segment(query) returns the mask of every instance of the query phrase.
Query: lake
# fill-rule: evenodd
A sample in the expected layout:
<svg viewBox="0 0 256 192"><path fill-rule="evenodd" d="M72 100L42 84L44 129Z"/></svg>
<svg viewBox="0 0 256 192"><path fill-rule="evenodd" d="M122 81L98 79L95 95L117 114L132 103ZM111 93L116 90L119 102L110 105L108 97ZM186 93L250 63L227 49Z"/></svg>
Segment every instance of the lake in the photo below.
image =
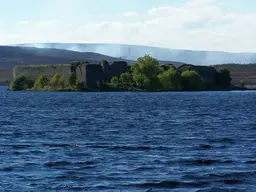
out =
<svg viewBox="0 0 256 192"><path fill-rule="evenodd" d="M113 192L128 191L135 192L172 191L195 192L236 192L241 191L256 192L256 92L198 92L146 93L66 93L36 92L9 92L6 87L0 87L0 191L102 191Z"/></svg>

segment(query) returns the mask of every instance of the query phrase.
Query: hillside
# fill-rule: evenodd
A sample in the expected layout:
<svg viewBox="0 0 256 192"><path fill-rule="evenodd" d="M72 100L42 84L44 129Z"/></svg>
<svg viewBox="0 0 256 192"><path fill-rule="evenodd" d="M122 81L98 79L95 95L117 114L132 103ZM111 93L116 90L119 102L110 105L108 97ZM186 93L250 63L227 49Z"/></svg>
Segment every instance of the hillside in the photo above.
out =
<svg viewBox="0 0 256 192"><path fill-rule="evenodd" d="M159 60L172 61L178 61L184 63L188 63L196 65L211 65L227 63L236 63L240 64L249 63L256 63L256 53L234 53L215 51L204 51L182 50L170 49L157 47L145 46L132 45L114 44L92 44L62 43L41 43L39 44L22 44L18 45L27 47L32 46L42 48L50 48L63 49L82 52L91 52L98 53L115 57L121 57L125 59L131 60L135 60L139 57L149 54Z"/></svg>
<svg viewBox="0 0 256 192"><path fill-rule="evenodd" d="M98 62L102 60L107 60L111 62L117 60L123 60L121 59L112 57L100 54L89 52L84 53L66 50L52 49L54 48L46 49L48 48L43 49L31 47L22 47L4 46L0 46L0 68L10 68L16 65L25 64L25 65L30 64L36 65L39 64L56 64L69 63L76 60L86 60L90 62Z"/></svg>
<svg viewBox="0 0 256 192"><path fill-rule="evenodd" d="M224 65L219 65L213 66L217 69L219 69L223 67L227 68L230 70L232 78L232 84L234 84L239 85L241 80L244 81L245 85L249 85L248 86L252 85L256 85L256 64L249 64L245 65L235 64L222 64Z"/></svg>

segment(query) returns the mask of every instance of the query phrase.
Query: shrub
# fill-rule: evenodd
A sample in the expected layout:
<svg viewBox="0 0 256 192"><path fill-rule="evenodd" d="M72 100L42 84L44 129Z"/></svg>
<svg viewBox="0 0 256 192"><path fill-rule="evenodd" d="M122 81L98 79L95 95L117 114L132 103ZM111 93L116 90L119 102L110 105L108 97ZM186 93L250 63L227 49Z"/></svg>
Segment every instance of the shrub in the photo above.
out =
<svg viewBox="0 0 256 192"><path fill-rule="evenodd" d="M51 79L49 85L50 83L51 88L57 89L61 89L65 87L65 81L64 76L58 73L56 73Z"/></svg>
<svg viewBox="0 0 256 192"><path fill-rule="evenodd" d="M127 72L126 73L122 73L120 77L120 82L124 85L130 85L130 87L133 83L133 79L131 74Z"/></svg>
<svg viewBox="0 0 256 192"><path fill-rule="evenodd" d="M166 71L170 69L175 69L175 67L171 64L162 64L164 65L160 65L160 68L164 71Z"/></svg>
<svg viewBox="0 0 256 192"><path fill-rule="evenodd" d="M69 85L74 88L76 85L77 81L77 77L76 73L73 72L69 77Z"/></svg>
<svg viewBox="0 0 256 192"><path fill-rule="evenodd" d="M28 76L23 75L19 75L14 78L13 79L11 82L10 87L9 89L14 91L18 91L30 89L33 87L34 82L27 77Z"/></svg>
<svg viewBox="0 0 256 192"><path fill-rule="evenodd" d="M117 87L119 82L118 77L115 76L111 78L110 86L111 85L113 87Z"/></svg>
<svg viewBox="0 0 256 192"><path fill-rule="evenodd" d="M244 80L240 80L240 86L241 88L245 88L245 85Z"/></svg>
<svg viewBox="0 0 256 192"><path fill-rule="evenodd" d="M180 74L173 68L168 69L170 70L165 71L162 73L158 75L158 77L160 81L161 85L163 89L168 91L169 90L181 90L182 88L182 82Z"/></svg>
<svg viewBox="0 0 256 192"><path fill-rule="evenodd" d="M76 90L81 91L85 89L85 87L84 82L76 82L75 87Z"/></svg>
<svg viewBox="0 0 256 192"><path fill-rule="evenodd" d="M227 68L223 67L222 69L221 67L217 73L216 78L216 84L219 86L225 87L229 87L231 83L232 79L230 73L230 72Z"/></svg>
<svg viewBox="0 0 256 192"><path fill-rule="evenodd" d="M183 65L185 66L181 66L179 70L181 70L181 72L188 71L193 71L194 70L193 66L187 65Z"/></svg>
<svg viewBox="0 0 256 192"><path fill-rule="evenodd" d="M48 85L49 81L47 76L43 74L39 76L33 87L34 90L42 90L43 89Z"/></svg>
<svg viewBox="0 0 256 192"><path fill-rule="evenodd" d="M133 79L136 84L137 87L146 89L148 88L150 84L150 80L148 79L146 75L140 73L137 73L133 74Z"/></svg>
<svg viewBox="0 0 256 192"><path fill-rule="evenodd" d="M184 90L189 91L197 91L202 90L204 89L204 85L203 81L201 77L196 71L192 70L187 70L183 72L182 72L181 76L182 78L182 82Z"/></svg>

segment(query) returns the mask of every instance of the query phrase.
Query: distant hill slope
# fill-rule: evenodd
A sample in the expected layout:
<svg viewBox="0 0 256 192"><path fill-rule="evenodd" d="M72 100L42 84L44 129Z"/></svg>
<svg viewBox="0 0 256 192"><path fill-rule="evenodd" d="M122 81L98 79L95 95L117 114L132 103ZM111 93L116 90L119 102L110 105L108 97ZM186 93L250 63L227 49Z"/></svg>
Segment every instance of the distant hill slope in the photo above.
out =
<svg viewBox="0 0 256 192"><path fill-rule="evenodd" d="M175 61L185 63L189 63L197 65L210 65L228 63L237 63L241 64L248 63L256 63L256 53L233 53L213 51L204 51L182 50L170 49L164 48L145 46L132 45L114 44L92 44L62 43L42 43L40 44L19 44L19 46L23 46L27 47L29 46L43 48L51 48L71 50L75 51L84 52L93 52L111 56L114 57L121 57L125 59L132 60L136 60L137 58L146 54L150 54L151 55L159 60L171 61Z"/></svg>
<svg viewBox="0 0 256 192"><path fill-rule="evenodd" d="M232 79L232 83L238 85L239 85L241 80L247 85L256 85L256 64L238 65L240 64L222 64L224 65L219 65L213 66L217 69L219 69L223 67L228 68L230 71Z"/></svg>
<svg viewBox="0 0 256 192"><path fill-rule="evenodd" d="M37 65L38 64L58 64L71 63L72 61L81 60L86 60L90 62L98 62L102 60L107 60L111 62L118 60L124 60L117 58L108 56L100 54L89 52L84 53L66 50L52 49L54 48L48 49L43 49L31 47L22 47L4 46L0 46L0 68L11 68L16 65L27 64Z"/></svg>
<svg viewBox="0 0 256 192"><path fill-rule="evenodd" d="M106 60L109 62L113 62L119 60L126 61L130 63L134 61L121 58L113 57L97 53L89 52L80 52L61 49L51 48L40 48L30 47L8 46L0 46L0 68L12 68L17 65L27 65L50 64L65 64L70 63L77 60L82 61L88 61L91 63L97 63L102 60ZM160 61L162 64L171 63L175 65L185 64L180 62Z"/></svg>

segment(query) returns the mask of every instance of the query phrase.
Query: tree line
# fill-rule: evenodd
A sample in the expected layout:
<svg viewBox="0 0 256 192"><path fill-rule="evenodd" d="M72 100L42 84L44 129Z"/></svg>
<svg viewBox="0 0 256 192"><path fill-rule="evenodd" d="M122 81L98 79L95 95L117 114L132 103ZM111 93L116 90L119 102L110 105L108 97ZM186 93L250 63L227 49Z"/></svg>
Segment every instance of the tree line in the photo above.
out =
<svg viewBox="0 0 256 192"><path fill-rule="evenodd" d="M193 67L189 66L182 68L182 70L177 70L174 66L166 64L161 66L157 59L153 58L147 54L146 56L138 58L138 60L129 66L127 72L121 74L120 78L116 77L112 77L110 84L111 87L118 87L126 89L131 90L137 89L147 91L197 91L208 90L229 89L231 84L232 79L229 70L226 68L221 68L220 70L216 71L214 81L210 85L205 83L200 75Z"/></svg>

